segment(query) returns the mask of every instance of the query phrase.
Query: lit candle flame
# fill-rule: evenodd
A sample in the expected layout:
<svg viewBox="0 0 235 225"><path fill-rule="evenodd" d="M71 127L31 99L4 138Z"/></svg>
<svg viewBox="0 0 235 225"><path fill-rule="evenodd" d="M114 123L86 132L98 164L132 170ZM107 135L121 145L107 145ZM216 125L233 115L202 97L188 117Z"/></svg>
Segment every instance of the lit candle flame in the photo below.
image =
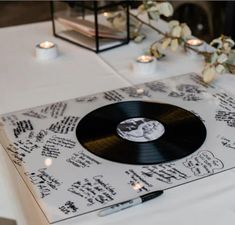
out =
<svg viewBox="0 0 235 225"><path fill-rule="evenodd" d="M144 63L149 63L153 61L153 57L148 55L141 55L143 56L139 56L137 59L137 62Z"/></svg>
<svg viewBox="0 0 235 225"><path fill-rule="evenodd" d="M189 39L188 41L187 39L187 44L191 46L198 46L202 45L203 41L202 43L202 40L196 39Z"/></svg>
<svg viewBox="0 0 235 225"><path fill-rule="evenodd" d="M105 12L102 14L106 17L109 17L110 15L110 13L106 12Z"/></svg>
<svg viewBox="0 0 235 225"><path fill-rule="evenodd" d="M42 48L47 49L54 47L54 43L47 41L43 42L38 45Z"/></svg>

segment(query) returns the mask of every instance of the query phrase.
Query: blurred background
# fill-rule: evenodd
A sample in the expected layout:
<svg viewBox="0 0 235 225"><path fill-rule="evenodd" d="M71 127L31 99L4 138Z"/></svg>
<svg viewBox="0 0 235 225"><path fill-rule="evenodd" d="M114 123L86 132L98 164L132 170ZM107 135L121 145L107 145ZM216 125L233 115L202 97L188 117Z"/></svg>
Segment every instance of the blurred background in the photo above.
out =
<svg viewBox="0 0 235 225"><path fill-rule="evenodd" d="M185 1L170 1L173 5L175 10L173 18L178 20L182 22L187 22L191 29L194 35L204 40L209 41L218 36L222 34L228 35L235 39L235 1L197 1L187 0ZM50 13L50 1L0 1L0 27L3 27L17 25L50 20L51 16ZM131 7L136 8L142 1L130 1Z"/></svg>

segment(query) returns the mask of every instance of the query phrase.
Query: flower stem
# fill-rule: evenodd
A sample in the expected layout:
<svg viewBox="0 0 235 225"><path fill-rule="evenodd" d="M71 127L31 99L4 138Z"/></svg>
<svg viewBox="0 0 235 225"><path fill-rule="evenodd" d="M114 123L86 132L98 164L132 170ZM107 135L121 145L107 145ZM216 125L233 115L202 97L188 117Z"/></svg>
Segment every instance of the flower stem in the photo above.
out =
<svg viewBox="0 0 235 225"><path fill-rule="evenodd" d="M130 12L130 15L137 20L143 24L149 27L160 34L164 36L164 38L160 39L160 41L165 38L165 37L169 37L175 39L181 39L179 38L171 37L169 34L164 32L152 25L152 24L145 21L140 18L139 17L139 16L134 14ZM208 57L208 55L212 54L208 52L203 52L196 49L186 44L188 43L183 39L180 40L184 43L184 47L185 49L189 49L197 53L198 54L205 56L203 57ZM159 40L151 44L150 49L151 50L154 45L158 42L159 42Z"/></svg>
<svg viewBox="0 0 235 225"><path fill-rule="evenodd" d="M140 19L139 17L134 14L130 12L130 15L135 18L135 19L139 21L143 24L148 26L160 34L164 36L166 36L166 33L165 33L159 29L155 27L149 23L144 21L145 20Z"/></svg>

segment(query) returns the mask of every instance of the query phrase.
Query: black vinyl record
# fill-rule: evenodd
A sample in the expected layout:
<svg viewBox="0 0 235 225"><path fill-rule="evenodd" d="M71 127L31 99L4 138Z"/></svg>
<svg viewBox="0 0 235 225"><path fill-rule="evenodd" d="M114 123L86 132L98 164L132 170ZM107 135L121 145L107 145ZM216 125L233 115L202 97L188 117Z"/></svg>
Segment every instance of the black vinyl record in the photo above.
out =
<svg viewBox="0 0 235 225"><path fill-rule="evenodd" d="M92 153L102 158L120 163L135 164L156 164L171 161L185 157L197 150L203 143L206 137L206 128L200 119L192 113L186 110L176 106L168 104L140 101L127 101L106 105L91 112L81 119L76 129L76 135L78 140L82 146Z"/></svg>

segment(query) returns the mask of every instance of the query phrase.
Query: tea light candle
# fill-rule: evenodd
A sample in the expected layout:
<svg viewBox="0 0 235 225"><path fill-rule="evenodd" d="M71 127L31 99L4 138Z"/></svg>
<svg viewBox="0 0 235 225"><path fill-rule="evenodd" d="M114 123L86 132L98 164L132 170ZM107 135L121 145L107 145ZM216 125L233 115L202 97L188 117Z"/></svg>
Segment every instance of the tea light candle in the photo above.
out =
<svg viewBox="0 0 235 225"><path fill-rule="evenodd" d="M204 50L202 49L203 43L203 41L199 39L191 39L187 40L186 44L192 48L196 50ZM197 53L191 49L187 49L189 55L193 56L197 56Z"/></svg>
<svg viewBox="0 0 235 225"><path fill-rule="evenodd" d="M133 67L134 73L138 74L147 75L147 74L151 74L155 71L156 67L156 61L154 57L147 55L141 55L143 56L139 56L133 64Z"/></svg>
<svg viewBox="0 0 235 225"><path fill-rule="evenodd" d="M52 59L57 57L58 55L58 50L57 45L52 42L48 41L43 41L45 42L42 42L36 45L36 58L45 60L46 59Z"/></svg>

